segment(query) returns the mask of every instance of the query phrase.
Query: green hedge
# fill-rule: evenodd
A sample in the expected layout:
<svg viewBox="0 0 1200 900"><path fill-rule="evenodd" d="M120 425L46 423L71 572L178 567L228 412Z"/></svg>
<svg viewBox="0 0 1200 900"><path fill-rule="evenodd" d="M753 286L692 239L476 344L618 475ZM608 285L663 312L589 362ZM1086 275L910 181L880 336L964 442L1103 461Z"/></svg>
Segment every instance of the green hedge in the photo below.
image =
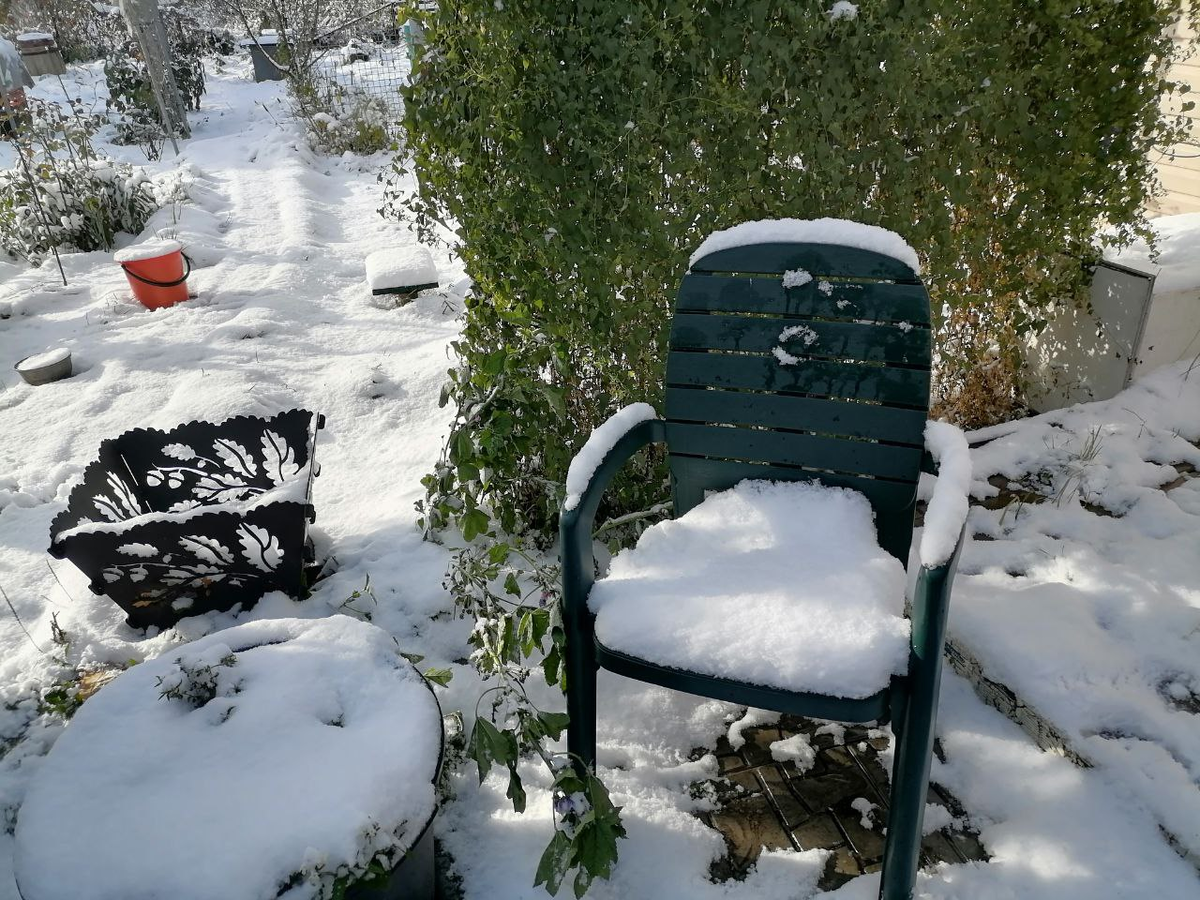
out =
<svg viewBox="0 0 1200 900"><path fill-rule="evenodd" d="M922 253L944 325L939 383L944 407L968 421L972 372L1001 372L1000 400L1011 404L1016 340L1044 323L1050 304L1074 298L1103 222L1119 224L1118 241L1140 228L1142 205L1153 185L1149 148L1173 143L1175 123L1162 120L1158 100L1171 86L1160 74L1174 47L1164 31L1179 13L1180 0L961 0L957 2L861 1L856 18L832 18L832 0L775 2L462 0L423 15L429 43L417 57L407 99L408 149L400 170L417 172L419 192L390 202L426 230L441 222L455 229L474 284L446 398L459 412L446 457L429 479L428 525L456 522L472 537L499 524L506 532L552 534L569 457L595 425L628 401L658 402L669 304L690 251L707 232L754 218L839 216L892 228ZM661 470L652 458L624 478L604 515L641 508L663 497Z"/></svg>

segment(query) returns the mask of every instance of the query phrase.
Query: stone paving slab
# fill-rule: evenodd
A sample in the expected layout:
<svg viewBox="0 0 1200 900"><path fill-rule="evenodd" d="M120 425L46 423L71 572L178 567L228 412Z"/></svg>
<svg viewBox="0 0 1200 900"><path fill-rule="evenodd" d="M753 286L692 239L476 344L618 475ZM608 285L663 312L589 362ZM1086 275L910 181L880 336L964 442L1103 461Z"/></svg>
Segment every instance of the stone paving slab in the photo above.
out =
<svg viewBox="0 0 1200 900"><path fill-rule="evenodd" d="M718 881L744 878L764 848L804 850L822 848L832 852L819 888L829 891L857 876L881 869L888 802L888 773L879 757L889 742L884 734L864 726L846 726L842 734L820 722L785 716L775 725L745 729L745 744L736 751L723 736L716 747L720 776L709 784L717 797L717 809L699 814L701 819L724 835L729 853L712 865L711 876ZM962 825L962 806L942 788L931 784L927 802L945 807L955 823L925 837L921 865L988 859L976 835ZM771 757L770 744L803 733L817 754L812 767L801 775L792 761L778 762ZM863 798L874 807L865 823L861 807Z"/></svg>

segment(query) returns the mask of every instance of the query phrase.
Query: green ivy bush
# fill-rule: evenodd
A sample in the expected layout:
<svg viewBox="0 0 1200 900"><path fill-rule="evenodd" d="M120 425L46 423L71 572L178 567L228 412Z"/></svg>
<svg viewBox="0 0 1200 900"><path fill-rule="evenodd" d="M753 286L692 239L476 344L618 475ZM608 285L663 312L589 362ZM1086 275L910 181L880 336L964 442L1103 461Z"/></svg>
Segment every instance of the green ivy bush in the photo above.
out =
<svg viewBox="0 0 1200 900"><path fill-rule="evenodd" d="M1157 186L1148 150L1177 143L1183 122L1160 113L1160 98L1179 89L1163 73L1179 51L1166 29L1180 14L1181 0L862 0L855 16L831 16L832 0L699 4L689 1L460 0L431 11L405 10L422 21L427 43L417 51L406 99L407 148L395 171L418 176L415 194L394 178L383 207L430 237L449 227L474 285L443 399L455 412L443 457L426 479L422 518L431 535L450 524L497 555L481 571L478 548L459 555L449 583L463 612L478 616L479 632L507 648L490 670L519 709L503 669L538 653L543 634L522 644L516 636L530 611L513 572L540 572L519 557L552 541L569 459L590 431L618 408L635 400L659 404L670 304L690 252L707 233L753 218L836 216L891 228L920 253L939 319L938 410L971 425L1011 414L1020 392L1019 349L1022 337L1043 327L1057 304L1077 302L1099 249L1148 235L1142 206ZM662 511L667 492L661 458L643 455L619 477L599 514L607 535L620 541ZM581 857L582 841L558 829L539 876L556 888L566 869L578 865L585 884L612 863L615 830L607 829L600 857ZM505 760L519 752L521 721L510 712L495 717ZM507 608L488 578L514 576Z"/></svg>
<svg viewBox="0 0 1200 900"><path fill-rule="evenodd" d="M831 18L825 2L697 4L684 0L630 3L465 0L422 15L429 42L415 60L405 108L411 152L396 164L419 175L416 195L391 194L387 207L430 233L439 222L453 227L474 286L446 397L459 414L444 460L429 479L428 525L458 524L470 537L493 529L552 536L569 456L592 428L625 402L659 399L669 305L690 250L710 231L752 218L840 216L894 229L918 249L947 331L940 358L940 399L951 409L984 361L1011 374L1001 392L1012 402L1018 337L1043 325L1054 304L1074 300L1101 241L1120 244L1145 231L1142 204L1155 186L1148 150L1175 142L1180 123L1162 117L1158 99L1176 87L1161 74L1178 49L1165 32L1180 10L1180 0L927 0L860 2L857 18ZM647 507L662 496L661 470L649 458L621 478L603 516Z"/></svg>

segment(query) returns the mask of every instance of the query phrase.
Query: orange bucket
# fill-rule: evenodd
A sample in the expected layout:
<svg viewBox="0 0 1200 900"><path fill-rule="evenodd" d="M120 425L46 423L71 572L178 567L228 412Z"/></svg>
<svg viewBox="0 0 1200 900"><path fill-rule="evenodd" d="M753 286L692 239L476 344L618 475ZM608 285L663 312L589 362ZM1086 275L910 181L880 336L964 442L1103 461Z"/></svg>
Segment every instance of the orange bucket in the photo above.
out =
<svg viewBox="0 0 1200 900"><path fill-rule="evenodd" d="M153 309L168 307L187 299L188 295L186 280L190 270L190 260L182 251L182 245L176 240L160 240L140 243L126 248L114 254L114 260L121 265L136 299L146 308Z"/></svg>

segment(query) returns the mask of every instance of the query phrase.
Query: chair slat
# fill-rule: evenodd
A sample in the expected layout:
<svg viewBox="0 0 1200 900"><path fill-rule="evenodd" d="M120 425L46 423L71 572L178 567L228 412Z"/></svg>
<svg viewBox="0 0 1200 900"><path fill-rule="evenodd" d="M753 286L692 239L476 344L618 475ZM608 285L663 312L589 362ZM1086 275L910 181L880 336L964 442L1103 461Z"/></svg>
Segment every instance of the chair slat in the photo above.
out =
<svg viewBox="0 0 1200 900"><path fill-rule="evenodd" d="M669 420L690 422L763 426L773 428L888 441L894 443L922 447L926 416L925 410L889 407L863 403L774 394L694 388L667 388L665 395L665 414Z"/></svg>
<svg viewBox="0 0 1200 900"><path fill-rule="evenodd" d="M770 352L777 346L796 356L800 355L859 360L882 363L927 366L930 358L930 331L913 327L902 329L895 326L709 314L677 313L674 318L670 340L672 349L716 349L757 352ZM803 330L782 340L781 336L789 327Z"/></svg>
<svg viewBox="0 0 1200 900"><path fill-rule="evenodd" d="M668 356L666 379L668 386L707 386L791 393L875 401L918 408L927 408L929 400L929 371L808 359L797 365L782 365L775 357L680 351L671 351Z"/></svg>
<svg viewBox="0 0 1200 900"><path fill-rule="evenodd" d="M799 286L785 289L779 276L741 277L694 273L683 278L677 297L676 311L715 311L735 313L765 313L887 322L908 322L914 325L927 325L931 322L928 296L921 284L828 281L828 292L822 290L820 278Z"/></svg>
<svg viewBox="0 0 1200 900"><path fill-rule="evenodd" d="M912 516L916 498L916 484L833 473L819 473L799 468L671 454L669 462L675 486L675 516L679 517L703 501L705 492L727 490L743 480L754 479L781 481L816 481L829 486L849 488L861 492L868 500L876 512L876 525L880 546L907 565L912 533Z"/></svg>
<svg viewBox="0 0 1200 900"><path fill-rule="evenodd" d="M861 474L881 478L915 481L920 473L922 449L837 438L749 428L667 422L667 443L673 453L695 456L760 462L829 470L850 474Z"/></svg>
<svg viewBox="0 0 1200 900"><path fill-rule="evenodd" d="M862 249L830 244L764 243L736 247L708 254L690 266L691 272L782 273L786 271L802 269L816 276L872 278L914 282L918 279L909 266L889 256Z"/></svg>

